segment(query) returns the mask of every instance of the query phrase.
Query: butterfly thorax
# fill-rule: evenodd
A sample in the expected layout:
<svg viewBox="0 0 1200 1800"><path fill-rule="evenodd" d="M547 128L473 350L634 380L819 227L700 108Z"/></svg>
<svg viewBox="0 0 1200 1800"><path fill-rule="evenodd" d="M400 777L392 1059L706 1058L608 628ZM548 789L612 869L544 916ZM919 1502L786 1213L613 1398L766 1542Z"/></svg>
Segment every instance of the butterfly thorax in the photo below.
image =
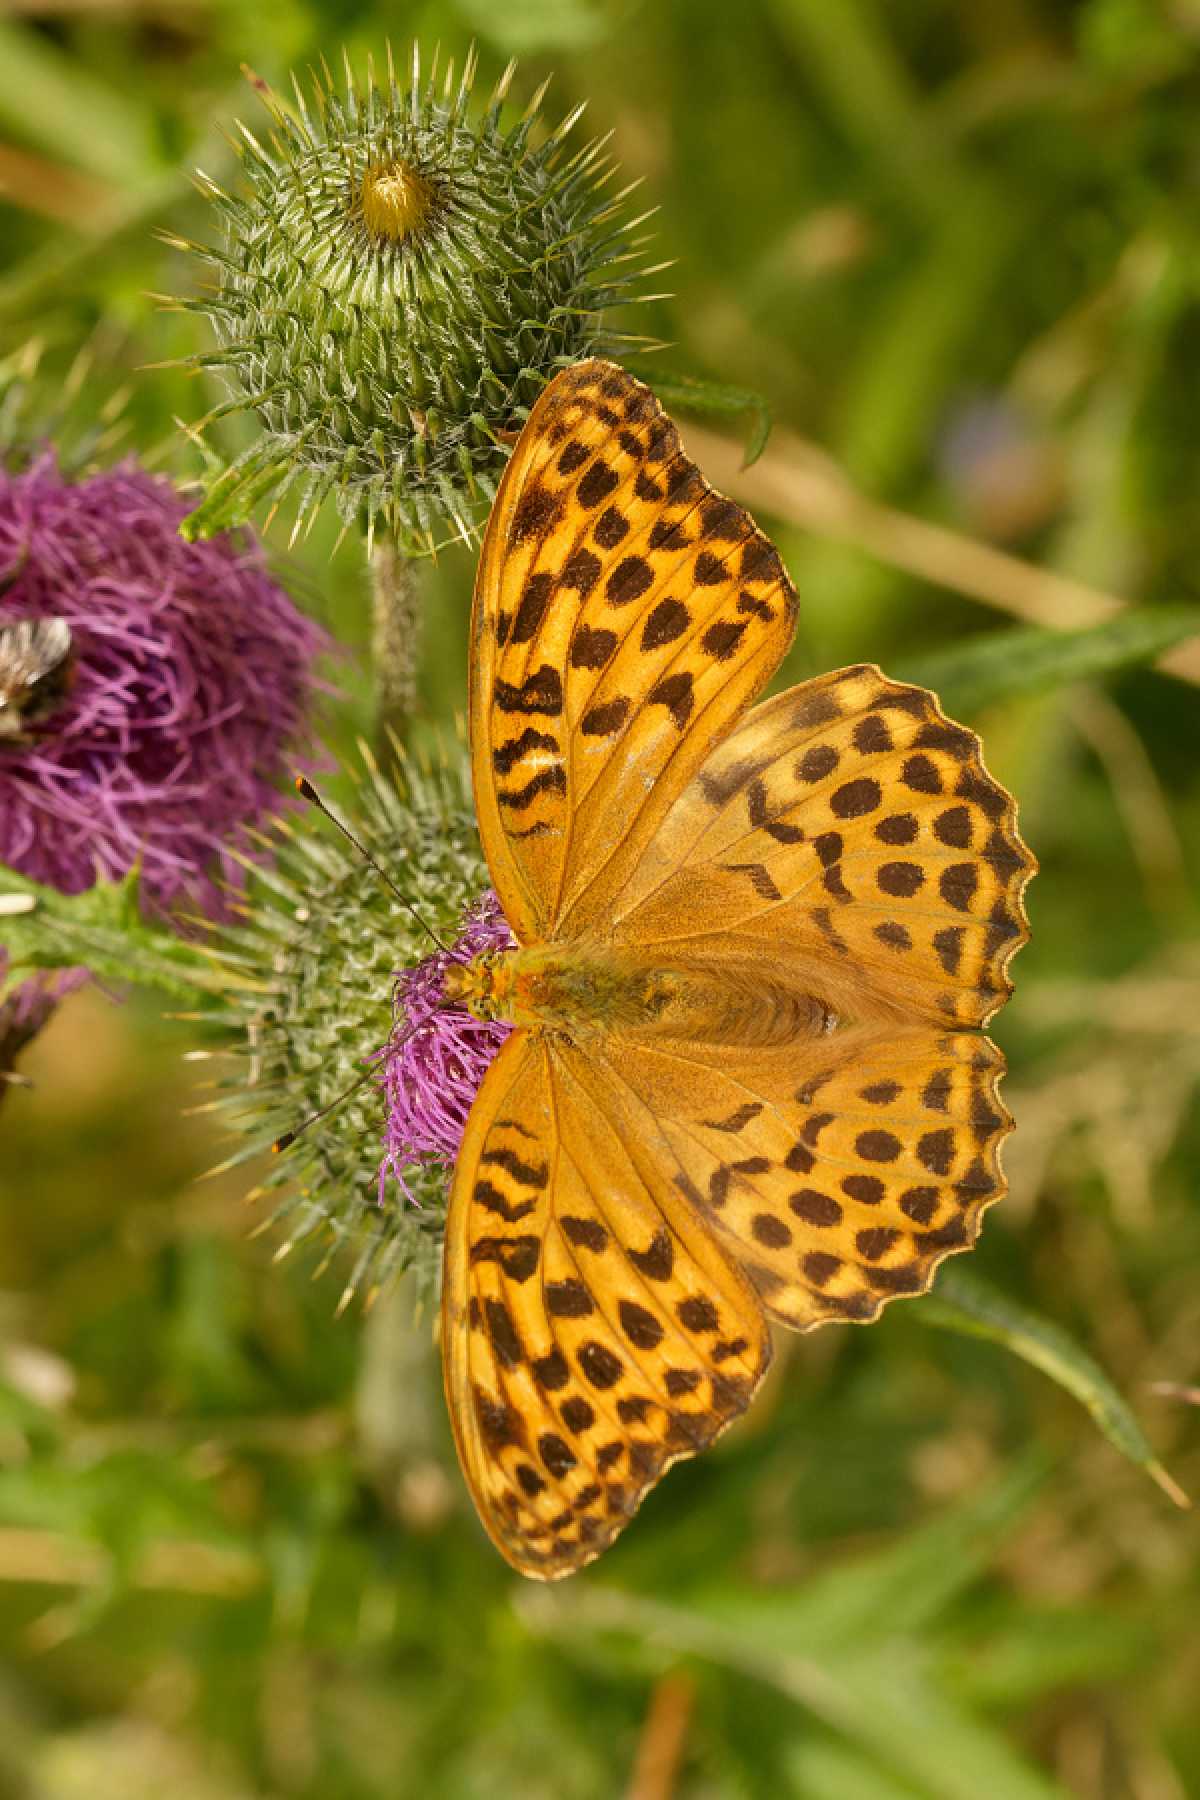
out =
<svg viewBox="0 0 1200 1800"><path fill-rule="evenodd" d="M579 1039L598 1032L673 1037L695 1042L738 1044L775 1044L815 1038L835 1028L836 1020L830 1007L816 996L800 990L781 973L751 963L707 964L701 961L665 963L649 955L599 946L547 945L488 953L446 975L446 997L463 1004L478 1018L566 1032Z"/></svg>

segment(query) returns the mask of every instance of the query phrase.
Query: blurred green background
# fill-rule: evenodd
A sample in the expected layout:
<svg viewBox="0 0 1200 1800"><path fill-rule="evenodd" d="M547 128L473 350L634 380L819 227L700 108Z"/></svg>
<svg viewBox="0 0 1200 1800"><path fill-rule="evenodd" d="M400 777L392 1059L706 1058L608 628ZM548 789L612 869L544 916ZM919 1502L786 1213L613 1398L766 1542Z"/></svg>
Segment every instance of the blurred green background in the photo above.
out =
<svg viewBox="0 0 1200 1800"><path fill-rule="evenodd" d="M767 1396L715 1452L674 1472L602 1563L554 1591L518 1582L482 1538L455 1470L429 1338L404 1292L334 1320L339 1283L249 1234L244 1175L195 1180L223 1151L183 1024L149 994L114 1005L93 991L72 999L24 1062L37 1087L5 1101L0 1249L0 1794L3 1800L482 1797L812 1796L812 1800L1184 1799L1200 1792L1198 1527L1116 1452L1063 1391L999 1349L926 1327L918 1303L784 1345ZM78 405L93 412L127 384L127 440L179 477L199 467L173 419L196 419L217 397L198 376L146 368L206 346L202 322L157 309L151 294L191 291L196 272L153 232L211 233L187 171L237 178L221 128L257 112L238 65L276 81L345 45L359 69L389 34L460 56L474 38L488 79L517 53L522 100L551 69L561 110L582 98L652 202L673 295L629 321L670 341L654 364L767 395L779 421L765 458L743 477L708 420L686 436L711 472L753 503L782 547L803 599L791 678L865 658L900 674L1014 624L1091 625L1124 600L1148 607L1200 601L1200 2L1185 0L432 0L403 8L296 0L9 0L0 10L0 354L39 335L51 373L91 346ZM990 1219L974 1266L1077 1338L1117 1380L1176 1479L1200 1494L1199 952L1200 662L1193 642L1161 669L1056 685L973 713L1042 863L1015 1001L997 1031L1011 1061L1011 1195ZM430 726L461 709L471 561L453 551L434 572L422 702ZM297 592L349 643L367 639L361 551L328 521L289 562ZM337 742L370 725L362 656L345 670Z"/></svg>

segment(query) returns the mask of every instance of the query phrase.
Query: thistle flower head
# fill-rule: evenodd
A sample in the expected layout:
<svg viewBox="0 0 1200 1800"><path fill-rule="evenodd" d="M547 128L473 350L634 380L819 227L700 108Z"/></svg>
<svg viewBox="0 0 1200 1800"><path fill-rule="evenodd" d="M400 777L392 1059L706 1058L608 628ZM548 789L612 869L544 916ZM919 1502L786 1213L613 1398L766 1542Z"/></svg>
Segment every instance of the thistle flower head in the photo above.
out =
<svg viewBox="0 0 1200 1800"><path fill-rule="evenodd" d="M177 534L186 507L167 482L150 477L132 461L72 483L65 480L48 451L16 473L0 468L0 631L27 621L65 620L72 644L69 674L25 734L0 741L0 862L67 894L81 893L101 877L116 880L140 861L143 894L163 909L183 895L209 913L221 910L220 881L238 875L232 854L249 846L248 831L272 818L284 804L276 785L295 762L291 746L308 716L315 693L314 660L327 641L268 574L262 552L247 535L190 547Z"/></svg>
<svg viewBox="0 0 1200 1800"><path fill-rule="evenodd" d="M483 952L511 946L513 938L494 892L489 889L468 911L450 951L438 951L396 977L393 1028L389 1041L378 1054L380 1083L386 1101L385 1154L380 1170L380 1200L385 1203L387 1178L391 1174L411 1200L404 1172L426 1162L452 1166L460 1147L470 1107L488 1068L511 1029L500 1021L481 1022L461 1006L447 1006L444 995L446 971L453 965L467 963Z"/></svg>
<svg viewBox="0 0 1200 1800"><path fill-rule="evenodd" d="M195 536L244 519L265 494L299 483L298 525L332 492L344 519L386 524L406 552L433 548L447 519L463 537L492 493L512 436L556 367L629 340L605 331L602 315L630 286L631 224L620 224L623 195L608 201L600 192L612 169L599 142L569 156L564 142L576 114L538 141L538 95L515 123L501 125L510 67L479 117L471 118L472 57L459 84L423 81L415 50L411 78L402 86L390 64L386 81L318 81L312 102L296 87L295 106L265 90L273 130L265 142L243 127L239 145L246 185L235 197L205 178L202 186L222 215L225 242L211 249L170 240L207 258L217 273L213 292L184 304L210 316L220 347L194 361L220 370L233 397L225 410L253 411L262 435L241 460L216 479L186 531Z"/></svg>
<svg viewBox="0 0 1200 1800"><path fill-rule="evenodd" d="M271 1162L261 1189L278 1200L264 1227L281 1235L281 1254L304 1242L341 1255L346 1293L371 1292L401 1270L412 1270L419 1293L436 1287L446 1200L445 1154L451 1153L453 1100L439 1113L430 1090L439 1066L449 1067L453 1047L439 1030L402 1066L392 1030L403 1008L411 1024L426 1020L451 957L428 958L428 940L409 912L353 847L315 818L282 825L275 868L263 868L240 927L221 927L213 953L230 970L225 1037L234 1054L222 1099L242 1142L223 1166L250 1160L291 1132L296 1140ZM359 783L346 821L441 939L450 942L488 881L476 834L465 756L457 748L424 764L405 758L388 777L370 765ZM462 926L466 943L507 941L494 909L485 905ZM391 1107L404 1067L419 1070L421 1085L409 1094L403 1114ZM484 1040L463 1034L461 1079L484 1051ZM381 1156L403 1176L403 1191L381 1179Z"/></svg>

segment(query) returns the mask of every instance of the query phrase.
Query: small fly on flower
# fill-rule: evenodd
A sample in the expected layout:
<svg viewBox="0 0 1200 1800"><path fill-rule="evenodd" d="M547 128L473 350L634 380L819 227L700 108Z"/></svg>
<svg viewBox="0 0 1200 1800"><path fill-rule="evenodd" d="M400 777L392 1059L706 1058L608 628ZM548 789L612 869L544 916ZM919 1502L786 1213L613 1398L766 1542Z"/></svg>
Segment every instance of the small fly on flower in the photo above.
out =
<svg viewBox="0 0 1200 1800"><path fill-rule="evenodd" d="M59 706L70 686L74 662L72 633L66 618L53 617L41 619L22 619L0 628L0 745L22 746L31 740L27 727L49 717Z"/></svg>

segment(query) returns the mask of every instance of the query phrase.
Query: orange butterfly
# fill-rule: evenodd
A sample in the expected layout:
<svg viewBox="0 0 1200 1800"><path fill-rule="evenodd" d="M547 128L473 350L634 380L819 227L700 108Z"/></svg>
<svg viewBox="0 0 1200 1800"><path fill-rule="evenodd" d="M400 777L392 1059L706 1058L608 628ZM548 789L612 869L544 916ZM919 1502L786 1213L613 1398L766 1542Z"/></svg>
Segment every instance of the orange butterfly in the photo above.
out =
<svg viewBox="0 0 1200 1800"><path fill-rule="evenodd" d="M591 361L564 371L544 391L523 430L490 515L475 594L471 643L470 727L476 807L489 870L519 948L478 958L446 990L481 1015L516 1023L476 1097L457 1164L447 1220L442 1334L447 1396L462 1465L487 1533L516 1569L541 1579L569 1575L605 1549L670 1463L704 1449L750 1402L771 1358L769 1320L803 1331L829 1321L871 1321L892 1296L923 1293L943 1256L973 1244L984 1209L1004 1191L997 1151L1012 1122L996 1094L1004 1060L980 1029L1010 994L1006 965L1028 935L1021 894L1036 865L1016 832L1014 801L985 773L976 736L943 716L933 695L860 665L806 682L748 711L790 645L796 599L776 551L745 512L708 487L649 390L613 364Z"/></svg>

